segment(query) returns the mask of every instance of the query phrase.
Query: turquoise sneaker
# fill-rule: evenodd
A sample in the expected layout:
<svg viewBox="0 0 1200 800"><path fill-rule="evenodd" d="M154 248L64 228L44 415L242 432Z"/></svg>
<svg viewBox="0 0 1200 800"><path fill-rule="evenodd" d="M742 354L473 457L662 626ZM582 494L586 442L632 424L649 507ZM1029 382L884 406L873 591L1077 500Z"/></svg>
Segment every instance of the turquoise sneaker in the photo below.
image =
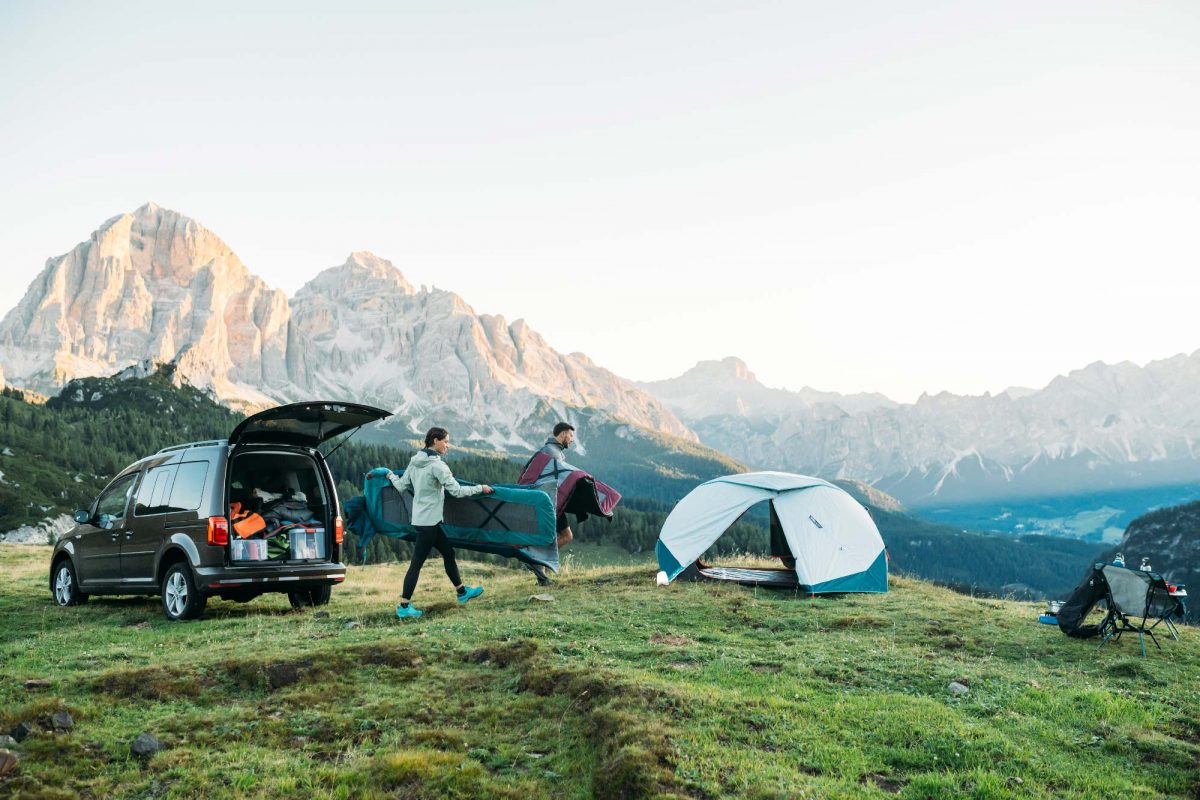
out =
<svg viewBox="0 0 1200 800"><path fill-rule="evenodd" d="M423 612L410 605L408 607L398 606L396 610L396 616L401 619L414 619L420 617Z"/></svg>
<svg viewBox="0 0 1200 800"><path fill-rule="evenodd" d="M470 600L483 594L484 590L482 586L477 586L475 587L467 587L464 593L458 596L458 601L460 604L464 604Z"/></svg>

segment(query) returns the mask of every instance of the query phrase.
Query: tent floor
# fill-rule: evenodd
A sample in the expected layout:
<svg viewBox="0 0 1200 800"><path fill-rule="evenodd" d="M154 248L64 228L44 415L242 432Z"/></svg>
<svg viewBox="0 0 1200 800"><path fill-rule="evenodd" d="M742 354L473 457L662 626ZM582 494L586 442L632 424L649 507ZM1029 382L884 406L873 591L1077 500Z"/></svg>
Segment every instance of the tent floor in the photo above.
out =
<svg viewBox="0 0 1200 800"><path fill-rule="evenodd" d="M702 579L735 582L745 585L762 586L780 588L799 588L799 583L794 570L766 568L712 567L698 562L687 571L695 570L696 579Z"/></svg>

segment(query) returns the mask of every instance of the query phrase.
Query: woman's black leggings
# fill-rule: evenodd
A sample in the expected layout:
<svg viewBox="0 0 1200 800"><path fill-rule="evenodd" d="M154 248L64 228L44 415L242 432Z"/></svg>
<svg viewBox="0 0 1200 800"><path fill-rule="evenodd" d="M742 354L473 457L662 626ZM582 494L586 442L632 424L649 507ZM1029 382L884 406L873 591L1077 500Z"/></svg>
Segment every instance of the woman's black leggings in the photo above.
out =
<svg viewBox="0 0 1200 800"><path fill-rule="evenodd" d="M411 600L422 568L431 550L436 548L442 556L446 573L455 587L461 584L461 579L453 550L440 524L431 526L414 526L417 534L412 557L408 571L404 580L402 597Z"/></svg>

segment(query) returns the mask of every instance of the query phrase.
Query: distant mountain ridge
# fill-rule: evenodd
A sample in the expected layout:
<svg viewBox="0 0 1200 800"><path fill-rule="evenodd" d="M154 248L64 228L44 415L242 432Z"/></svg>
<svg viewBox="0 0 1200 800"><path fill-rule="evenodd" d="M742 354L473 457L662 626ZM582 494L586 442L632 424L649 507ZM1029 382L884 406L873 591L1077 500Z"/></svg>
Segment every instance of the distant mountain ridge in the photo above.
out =
<svg viewBox="0 0 1200 800"><path fill-rule="evenodd" d="M436 423L454 427L459 439L526 449L541 445L547 410L566 419L588 407L609 418L694 443L697 437L657 400L580 354L559 354L522 320L508 323L503 317L477 314L462 298L450 291L415 289L390 262L366 252L353 252L345 263L319 273L290 299L253 274L217 235L177 212L149 204L113 218L68 253L50 260L17 306L0 323L0 365L9 384L53 395L73 378L108 375L143 361L176 364L180 378L235 408L251 409L317 396L355 399L392 409L410 434Z"/></svg>
<svg viewBox="0 0 1200 800"><path fill-rule="evenodd" d="M1042 390L1015 389L993 396L924 395L912 404L897 404L880 395L844 396L807 390L791 392L764 387L739 359L703 363L676 379L638 384L674 410L705 444L754 467L767 466L830 478L848 478L868 483L915 507L1017 496L1094 491L1118 487L1163 485L1200 480L1200 354L1200 350L1145 365L1096 363L1054 379Z"/></svg>

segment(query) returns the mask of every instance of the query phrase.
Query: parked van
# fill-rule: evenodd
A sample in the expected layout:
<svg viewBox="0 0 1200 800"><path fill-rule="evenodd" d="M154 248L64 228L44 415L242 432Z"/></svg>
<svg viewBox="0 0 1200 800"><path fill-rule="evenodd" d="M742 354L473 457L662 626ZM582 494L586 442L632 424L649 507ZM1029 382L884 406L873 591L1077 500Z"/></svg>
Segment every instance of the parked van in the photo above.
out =
<svg viewBox="0 0 1200 800"><path fill-rule="evenodd" d="M81 605L91 595L160 595L164 614L171 620L200 618L210 596L244 603L266 592L286 592L295 607L328 603L332 586L344 580L345 568L341 561L343 534L341 511L332 475L317 446L391 414L381 409L348 403L309 402L279 406L249 417L235 428L228 440L200 441L166 448L127 467L110 482L89 509L75 512L76 526L58 541L51 556L50 589L59 606ZM264 520L264 530L255 534L239 523L240 534L231 527L231 507L242 521L254 513Z"/></svg>

